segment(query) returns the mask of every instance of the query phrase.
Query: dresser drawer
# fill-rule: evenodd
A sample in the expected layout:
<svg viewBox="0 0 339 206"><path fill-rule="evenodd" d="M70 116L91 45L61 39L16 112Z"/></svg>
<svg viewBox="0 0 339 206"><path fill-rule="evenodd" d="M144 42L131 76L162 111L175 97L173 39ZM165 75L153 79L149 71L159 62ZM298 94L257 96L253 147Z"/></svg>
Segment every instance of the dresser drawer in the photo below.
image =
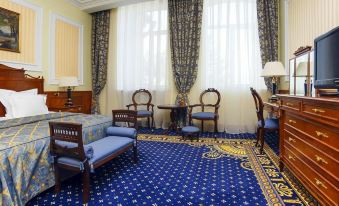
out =
<svg viewBox="0 0 339 206"><path fill-rule="evenodd" d="M330 205L338 205L339 199L339 190L332 184L325 179L324 179L322 175L313 170L310 166L301 160L300 156L302 157L301 155L294 151L293 151L288 147L286 147L285 154L286 152L285 160L287 164L292 166L293 168L291 169L297 170L297 171L302 178L298 178L304 183L313 191L313 195L315 195L322 198L323 200L321 201L325 201Z"/></svg>
<svg viewBox="0 0 339 206"><path fill-rule="evenodd" d="M311 117L320 119L324 121L326 121L330 123L335 124L338 126L339 122L339 111L335 109L328 108L317 105L315 105L304 103L303 106L303 113Z"/></svg>
<svg viewBox="0 0 339 206"><path fill-rule="evenodd" d="M304 127L304 129L303 131L315 139L324 144L335 149L337 151L339 151L339 130L334 128L329 129L323 126L319 126L318 124L309 123L308 126Z"/></svg>
<svg viewBox="0 0 339 206"><path fill-rule="evenodd" d="M286 115L285 120L285 122L284 123L292 127L302 131L304 127L304 121L302 121L302 120L295 117L291 115Z"/></svg>
<svg viewBox="0 0 339 206"><path fill-rule="evenodd" d="M312 166L315 170L327 177L327 179L331 181L336 187L339 187L339 182L338 178L339 170L339 165L338 160L334 159L325 152L327 151L322 151L315 147L307 143L308 139L307 137L300 137L293 134L285 130L285 141L286 147L293 151L297 150L297 152L303 156L299 157L305 162Z"/></svg>
<svg viewBox="0 0 339 206"><path fill-rule="evenodd" d="M300 111L301 105L301 101L295 100L284 100L286 99L282 100L281 105L286 108L297 111Z"/></svg>

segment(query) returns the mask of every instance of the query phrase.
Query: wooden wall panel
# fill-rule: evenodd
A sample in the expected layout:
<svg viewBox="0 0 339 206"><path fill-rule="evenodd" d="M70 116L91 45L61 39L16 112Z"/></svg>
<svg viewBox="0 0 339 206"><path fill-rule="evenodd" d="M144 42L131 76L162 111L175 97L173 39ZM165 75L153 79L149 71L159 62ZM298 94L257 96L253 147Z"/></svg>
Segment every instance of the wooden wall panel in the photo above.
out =
<svg viewBox="0 0 339 206"><path fill-rule="evenodd" d="M335 27L339 26L339 0L288 0L288 52L289 58L293 57L293 53L301 46L309 45L313 47L314 39L320 35L330 30Z"/></svg>
<svg viewBox="0 0 339 206"><path fill-rule="evenodd" d="M0 59L3 61L17 62L35 64L35 39L36 33L35 35L36 27L36 15L35 11L31 9L14 3L8 0L0 0L0 7L19 13L20 14L19 36L20 41L19 43L20 53L4 51L0 50Z"/></svg>

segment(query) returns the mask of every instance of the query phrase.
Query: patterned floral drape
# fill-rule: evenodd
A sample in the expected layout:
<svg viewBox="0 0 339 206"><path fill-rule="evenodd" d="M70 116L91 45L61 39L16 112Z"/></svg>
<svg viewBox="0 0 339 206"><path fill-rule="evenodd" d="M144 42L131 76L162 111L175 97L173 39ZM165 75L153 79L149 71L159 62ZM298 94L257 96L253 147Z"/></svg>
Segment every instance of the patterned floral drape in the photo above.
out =
<svg viewBox="0 0 339 206"><path fill-rule="evenodd" d="M260 47L263 69L266 62L273 61L278 61L278 4L278 0L257 0L257 7L258 27L259 33ZM265 78L265 83L268 89L268 90L272 91L272 78Z"/></svg>
<svg viewBox="0 0 339 206"><path fill-rule="evenodd" d="M179 93L176 102L183 102L188 103L188 99L187 94L193 86L197 76L199 53L203 8L203 0L168 0L170 35L172 66L176 87Z"/></svg>
<svg viewBox="0 0 339 206"><path fill-rule="evenodd" d="M107 67L108 53L109 37L110 15L110 11L108 10L106 11L102 11L92 14L92 49L91 53L92 65L92 89L93 93L92 102L92 114L100 114L99 96L106 83L107 75Z"/></svg>

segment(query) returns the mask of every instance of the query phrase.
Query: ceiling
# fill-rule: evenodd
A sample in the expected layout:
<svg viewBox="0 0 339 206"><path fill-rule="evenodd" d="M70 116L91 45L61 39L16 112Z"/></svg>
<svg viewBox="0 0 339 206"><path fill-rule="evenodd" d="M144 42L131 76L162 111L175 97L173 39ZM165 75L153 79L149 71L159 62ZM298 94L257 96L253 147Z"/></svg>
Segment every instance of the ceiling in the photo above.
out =
<svg viewBox="0 0 339 206"><path fill-rule="evenodd" d="M134 3L146 1L151 1L149 0L65 0L69 2L78 7L80 9L89 13L97 12L98 11L110 9L125 5Z"/></svg>

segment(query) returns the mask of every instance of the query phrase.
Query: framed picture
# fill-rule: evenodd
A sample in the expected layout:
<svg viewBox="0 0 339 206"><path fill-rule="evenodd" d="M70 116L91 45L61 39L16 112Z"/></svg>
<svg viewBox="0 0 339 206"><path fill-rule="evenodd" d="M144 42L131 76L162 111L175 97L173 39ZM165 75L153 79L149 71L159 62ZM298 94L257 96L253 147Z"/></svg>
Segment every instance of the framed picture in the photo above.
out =
<svg viewBox="0 0 339 206"><path fill-rule="evenodd" d="M2 50L14 52L20 52L19 47L19 16L20 14L0 7L0 50Z"/></svg>

